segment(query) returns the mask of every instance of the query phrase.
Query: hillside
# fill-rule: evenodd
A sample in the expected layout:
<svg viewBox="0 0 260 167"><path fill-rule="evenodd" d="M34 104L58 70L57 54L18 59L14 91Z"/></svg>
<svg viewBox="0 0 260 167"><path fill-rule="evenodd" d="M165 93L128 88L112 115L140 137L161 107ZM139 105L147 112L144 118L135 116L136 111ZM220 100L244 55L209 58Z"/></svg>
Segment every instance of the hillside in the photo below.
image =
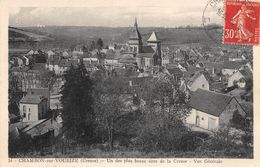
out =
<svg viewBox="0 0 260 167"><path fill-rule="evenodd" d="M54 38L56 42L53 42L54 47L69 47L76 44L81 43L88 43L92 40L94 40L98 38L102 38L106 45L113 42L123 43L127 42L129 35L131 31L131 27L119 27L115 28L107 27L87 27L65 26L48 26L46 27L23 27L24 30L33 32L38 34L45 35L49 37ZM202 44L215 45L215 43L207 34L209 34L215 39L220 42L222 37L222 27L217 26L212 28L207 28L208 30L206 34L205 28L201 27L196 27L174 28L169 28L147 27L140 27L139 29L145 42L153 30L157 32L159 38L163 41L162 45L174 45L191 44L198 43Z"/></svg>

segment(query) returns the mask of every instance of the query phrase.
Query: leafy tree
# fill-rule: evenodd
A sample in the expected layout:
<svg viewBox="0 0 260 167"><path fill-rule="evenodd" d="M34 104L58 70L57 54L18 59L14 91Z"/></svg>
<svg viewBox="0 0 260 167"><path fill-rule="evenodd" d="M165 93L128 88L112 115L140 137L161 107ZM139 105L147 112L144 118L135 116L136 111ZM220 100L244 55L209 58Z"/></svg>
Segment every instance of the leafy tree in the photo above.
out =
<svg viewBox="0 0 260 167"><path fill-rule="evenodd" d="M96 45L97 43L97 49L102 49L104 44L101 38L98 39Z"/></svg>
<svg viewBox="0 0 260 167"><path fill-rule="evenodd" d="M96 48L96 44L95 41L91 41L90 47L90 51L92 51Z"/></svg>
<svg viewBox="0 0 260 167"><path fill-rule="evenodd" d="M95 86L95 112L97 117L98 123L104 130L106 130L107 139L111 150L113 149L113 145L115 132L119 131L120 127L117 126L117 123L120 117L121 117L128 112L124 112L124 105L122 101L121 96L124 92L125 88L125 84L121 78L112 77L108 77Z"/></svg>
<svg viewBox="0 0 260 167"><path fill-rule="evenodd" d="M62 94L61 102L63 106L62 118L66 127L70 128L69 132L69 136L78 139L86 139L84 138L90 139L93 135L94 123L95 117L93 107L92 108L93 103L93 99L92 94L93 84L82 62L78 67L71 66L69 71L64 75L65 79L65 83L62 88L61 94Z"/></svg>
<svg viewBox="0 0 260 167"><path fill-rule="evenodd" d="M9 73L9 80L8 95L9 103L8 107L9 113L16 114L14 115L19 115L19 106L16 96L18 95L15 93L20 92L21 92L20 86L21 84L21 80L20 82L19 77L11 73Z"/></svg>
<svg viewBox="0 0 260 167"><path fill-rule="evenodd" d="M144 151L156 151L161 150L165 151L180 150L183 148L179 147L185 135L187 135L188 131L184 125L182 120L187 116L189 112L189 108L187 106L187 101L184 93L183 93L177 89L178 86L171 77L167 75L161 74L158 78L154 78L149 82L145 85L143 90L140 94L141 98L146 101L146 105L142 110L143 115L143 119L141 120L138 132L137 143Z"/></svg>

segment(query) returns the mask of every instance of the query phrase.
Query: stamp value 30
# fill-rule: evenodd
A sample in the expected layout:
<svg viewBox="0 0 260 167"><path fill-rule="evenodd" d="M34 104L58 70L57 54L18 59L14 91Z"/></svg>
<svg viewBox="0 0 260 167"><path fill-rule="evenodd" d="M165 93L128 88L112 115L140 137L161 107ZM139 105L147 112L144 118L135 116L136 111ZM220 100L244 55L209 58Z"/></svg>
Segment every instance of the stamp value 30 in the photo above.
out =
<svg viewBox="0 0 260 167"><path fill-rule="evenodd" d="M260 28L259 20L260 6L260 2L243 1L233 0L226 0L225 7L225 14L226 12L225 19L223 37L223 42L226 44L241 44L258 45L259 43L259 26Z"/></svg>

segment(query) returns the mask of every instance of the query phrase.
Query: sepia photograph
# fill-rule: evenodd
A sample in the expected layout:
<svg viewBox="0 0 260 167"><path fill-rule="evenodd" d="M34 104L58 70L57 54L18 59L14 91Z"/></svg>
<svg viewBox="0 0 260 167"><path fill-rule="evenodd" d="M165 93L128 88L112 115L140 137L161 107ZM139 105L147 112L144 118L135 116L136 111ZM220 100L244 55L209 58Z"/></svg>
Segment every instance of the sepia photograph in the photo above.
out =
<svg viewBox="0 0 260 167"><path fill-rule="evenodd" d="M122 3L118 5L87 6L65 7L59 6L47 7L35 6L9 7L8 44L8 158L216 158L254 159L253 126L254 122L253 99L253 44L259 43L259 10L246 1L228 3L223 0L197 0L198 4L191 0L183 0L171 6L161 2L146 4ZM225 17L225 4L231 12Z"/></svg>

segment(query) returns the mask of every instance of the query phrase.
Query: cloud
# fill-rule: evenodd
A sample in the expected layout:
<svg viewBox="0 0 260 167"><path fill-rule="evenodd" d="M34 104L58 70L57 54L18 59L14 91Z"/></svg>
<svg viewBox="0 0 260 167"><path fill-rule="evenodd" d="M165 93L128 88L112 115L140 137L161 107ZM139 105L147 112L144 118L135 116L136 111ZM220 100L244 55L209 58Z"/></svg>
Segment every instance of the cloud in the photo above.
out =
<svg viewBox="0 0 260 167"><path fill-rule="evenodd" d="M13 26L25 26L46 25L54 25L77 26L110 26L114 27L121 26L125 27L133 24L134 17L137 17L140 26L162 26L173 27L187 25L201 25L202 21L202 17L203 11L206 5L207 0L196 0L197 3L191 0L182 0L182 3L173 3L173 1L169 1L173 5L168 5L164 3L160 3L152 4L153 0L151 0L150 4L148 3L144 5L140 4L133 4L129 6L124 5L118 6L105 5L97 7L56 7L22 8L18 8L10 12L9 23Z"/></svg>
<svg viewBox="0 0 260 167"><path fill-rule="evenodd" d="M15 15L19 13L21 9L22 8L16 7L10 7L9 10L9 14L11 15Z"/></svg>

